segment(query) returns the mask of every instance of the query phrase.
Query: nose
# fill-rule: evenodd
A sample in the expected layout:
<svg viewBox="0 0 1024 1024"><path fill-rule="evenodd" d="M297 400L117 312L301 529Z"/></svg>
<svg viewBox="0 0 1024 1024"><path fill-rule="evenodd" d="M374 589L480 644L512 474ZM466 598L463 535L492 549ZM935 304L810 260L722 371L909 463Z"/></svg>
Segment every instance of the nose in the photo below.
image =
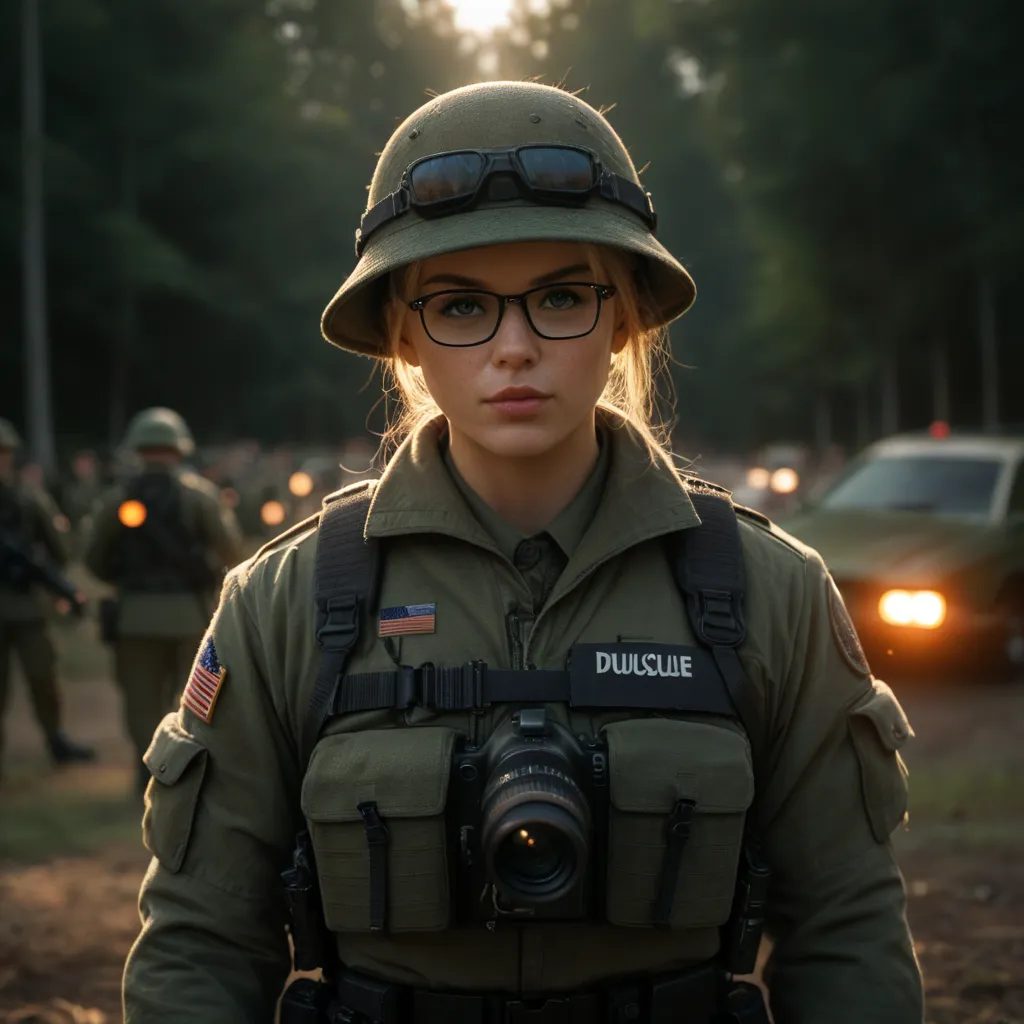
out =
<svg viewBox="0 0 1024 1024"><path fill-rule="evenodd" d="M495 365L516 368L535 364L540 358L539 338L532 329L519 302L507 302L499 328L492 341L492 360Z"/></svg>

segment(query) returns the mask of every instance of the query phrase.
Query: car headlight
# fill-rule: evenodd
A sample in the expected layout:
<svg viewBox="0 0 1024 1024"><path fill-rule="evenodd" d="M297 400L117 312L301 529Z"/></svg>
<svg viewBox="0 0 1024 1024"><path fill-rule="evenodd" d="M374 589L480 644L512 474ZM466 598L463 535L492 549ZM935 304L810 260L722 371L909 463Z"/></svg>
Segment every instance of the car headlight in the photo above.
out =
<svg viewBox="0 0 1024 1024"><path fill-rule="evenodd" d="M879 601L878 612L883 621L891 625L935 629L942 625L946 617L947 606L944 596L939 592L928 590L889 590L883 594Z"/></svg>

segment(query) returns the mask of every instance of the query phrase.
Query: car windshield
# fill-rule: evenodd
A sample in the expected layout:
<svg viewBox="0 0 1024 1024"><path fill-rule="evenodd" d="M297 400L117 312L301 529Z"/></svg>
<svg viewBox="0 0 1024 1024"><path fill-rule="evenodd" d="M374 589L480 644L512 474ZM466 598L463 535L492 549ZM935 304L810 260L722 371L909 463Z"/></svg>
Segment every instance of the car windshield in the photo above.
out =
<svg viewBox="0 0 1024 1024"><path fill-rule="evenodd" d="M920 511L938 515L968 517L988 516L991 510L994 492L1002 463L994 459L949 456L933 457L909 456L880 456L863 462L821 498L820 507L831 509L886 510Z"/></svg>

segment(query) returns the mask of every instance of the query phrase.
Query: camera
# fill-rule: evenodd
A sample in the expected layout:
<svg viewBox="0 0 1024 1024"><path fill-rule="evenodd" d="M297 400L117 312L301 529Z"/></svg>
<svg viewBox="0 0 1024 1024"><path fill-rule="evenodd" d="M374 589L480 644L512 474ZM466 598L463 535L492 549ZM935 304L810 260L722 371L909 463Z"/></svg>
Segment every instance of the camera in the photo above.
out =
<svg viewBox="0 0 1024 1024"><path fill-rule="evenodd" d="M582 920L600 913L601 887L595 883L602 878L608 799L608 757L603 741L585 736L577 737L561 725L548 719L545 709L523 709L495 731L481 748L462 741L454 748L449 793L447 823L456 916L459 923L484 923L491 927L502 918L527 918L541 920Z"/></svg>

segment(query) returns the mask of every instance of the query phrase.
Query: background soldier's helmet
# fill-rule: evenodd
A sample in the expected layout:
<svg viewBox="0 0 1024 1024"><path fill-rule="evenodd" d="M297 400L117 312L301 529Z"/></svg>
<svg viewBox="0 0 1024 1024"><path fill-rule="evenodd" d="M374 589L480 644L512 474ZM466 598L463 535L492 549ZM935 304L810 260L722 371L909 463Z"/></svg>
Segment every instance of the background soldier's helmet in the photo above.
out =
<svg viewBox="0 0 1024 1024"><path fill-rule="evenodd" d="M175 448L184 456L191 455L195 449L194 439L184 419L171 408L155 407L138 412L128 425L124 441L125 447L136 450L147 448Z"/></svg>
<svg viewBox="0 0 1024 1024"><path fill-rule="evenodd" d="M321 328L326 339L339 347L369 355L381 355L385 338L382 316L387 275L414 262L445 253L488 245L537 240L581 242L614 247L635 255L646 287L645 316L652 326L666 324L687 310L695 297L695 287L685 268L656 239L643 217L617 202L592 194L583 205L564 206L518 198L480 201L462 212L426 218L412 209L371 232L357 264L324 312ZM564 90L529 82L490 82L465 87L438 96L414 112L394 133L381 154L369 191L368 210L401 188L409 164L428 155L461 150L503 149L532 144L566 145L590 150L605 169L639 186L640 180L629 153L609 122L594 108Z"/></svg>
<svg viewBox="0 0 1024 1024"><path fill-rule="evenodd" d="M19 435L11 422L0 417L0 449L16 449L20 448L22 443Z"/></svg>

